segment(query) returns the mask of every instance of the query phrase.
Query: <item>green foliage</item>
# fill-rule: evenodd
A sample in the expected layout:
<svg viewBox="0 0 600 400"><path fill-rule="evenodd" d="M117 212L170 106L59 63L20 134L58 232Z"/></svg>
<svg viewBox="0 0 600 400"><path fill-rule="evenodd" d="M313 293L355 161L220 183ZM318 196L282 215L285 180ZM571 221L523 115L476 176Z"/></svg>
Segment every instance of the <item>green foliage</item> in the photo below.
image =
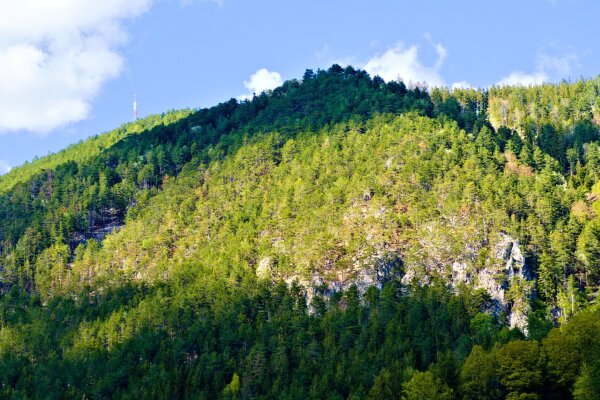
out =
<svg viewBox="0 0 600 400"><path fill-rule="evenodd" d="M228 385L227 384L223 390L222 398L225 399L235 399L239 398L240 386L240 379L238 374L234 373L231 381Z"/></svg>
<svg viewBox="0 0 600 400"><path fill-rule="evenodd" d="M506 388L507 394L507 398L513 399L528 398L538 398L535 394L541 387L543 381L542 370L543 366L539 344L531 341L514 341L505 345L497 351L498 371L501 384Z"/></svg>
<svg viewBox="0 0 600 400"><path fill-rule="evenodd" d="M575 383L573 394L575 400L595 400L600 399L600 369L597 365L590 367L586 365L583 369L581 374Z"/></svg>
<svg viewBox="0 0 600 400"><path fill-rule="evenodd" d="M404 386L402 400L420 400L424 399L439 400L451 400L453 396L452 390L445 384L436 380L430 371L425 372L415 371L409 381Z"/></svg>
<svg viewBox="0 0 600 400"><path fill-rule="evenodd" d="M408 88L401 82L387 82L356 69L334 65L329 70L307 71L301 81L293 80L244 102L232 100L208 109L171 112L124 126L18 168L0 179L0 398L404 398L409 399L594 398L598 390L600 316L593 309L600 283L599 183L600 165L596 80L528 88L493 88L489 91ZM503 271L493 243L505 234L520 241L528 270L510 278L510 289L504 293L512 311L529 310L529 341L508 326L489 293L464 285L448 286L458 265L473 285L485 286L478 279ZM381 280L366 288L361 273L374 269ZM409 267L415 284L400 280Z"/></svg>
<svg viewBox="0 0 600 400"><path fill-rule="evenodd" d="M30 163L14 168L8 173L0 177L0 193L6 192L14 188L17 184L29 181L35 176L46 171L50 171L62 165L72 162L83 164L88 162L116 144L131 136L146 132L160 125L170 125L190 115L192 110L171 111L161 115L152 115L140 120L126 124L112 131L92 137L71 146L57 153L40 158L36 158Z"/></svg>
<svg viewBox="0 0 600 400"><path fill-rule="evenodd" d="M1 381L6 384L4 394L32 397L67 397L71 394L125 398L154 397L294 397L302 394L311 398L323 398L334 392L345 398L353 396L378 398L383 392L400 396L402 373L408 368L425 368L434 362L435 382L452 382L451 375L457 368L448 356L437 356L441 348L457 351L470 336L469 319L473 316L454 306L454 295L444 289L406 288L411 293L368 307L360 301L353 310L350 305L343 307L333 299L326 301L326 312L321 316L309 315L299 301L301 295L282 285L256 281L252 276L239 277L234 290L227 290L227 283L208 271L193 273L183 272L168 286L130 286L81 301L56 297L48 305L51 315L16 298L7 299L1 304L5 322L16 327L0 331ZM437 322L421 312L425 309L436 310ZM436 331L436 341L425 340L424 334ZM442 397L450 393L446 383L440 383ZM17 307L18 313L9 313L8 306ZM418 374L411 385L417 387Z"/></svg>
<svg viewBox="0 0 600 400"><path fill-rule="evenodd" d="M367 399L371 400L384 399L398 399L400 391L397 384L393 380L394 378L389 370L385 368L383 368L376 377L372 386L367 395Z"/></svg>
<svg viewBox="0 0 600 400"><path fill-rule="evenodd" d="M489 400L501 398L500 384L497 361L493 355L485 352L481 346L475 345L466 359L461 369L460 376L460 392L464 399L470 399Z"/></svg>

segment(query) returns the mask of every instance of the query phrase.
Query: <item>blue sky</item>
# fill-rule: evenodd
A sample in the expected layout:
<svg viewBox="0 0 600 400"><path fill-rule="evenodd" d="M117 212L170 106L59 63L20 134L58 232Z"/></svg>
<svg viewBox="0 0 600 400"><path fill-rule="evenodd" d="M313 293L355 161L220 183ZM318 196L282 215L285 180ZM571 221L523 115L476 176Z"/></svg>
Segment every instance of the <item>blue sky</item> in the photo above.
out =
<svg viewBox="0 0 600 400"><path fill-rule="evenodd" d="M371 1L177 0L62 0L59 7L43 0L22 0L0 4L0 173L27 160L55 151L88 136L109 130L132 119L132 94L137 93L140 116L178 108L210 106L233 97L239 97L276 85L282 80L301 77L306 68L326 68L334 62L362 67L387 79L426 81L431 85L471 85L477 87L501 83L532 83L595 76L600 73L600 45L597 40L600 3L589 0L453 1Z"/></svg>

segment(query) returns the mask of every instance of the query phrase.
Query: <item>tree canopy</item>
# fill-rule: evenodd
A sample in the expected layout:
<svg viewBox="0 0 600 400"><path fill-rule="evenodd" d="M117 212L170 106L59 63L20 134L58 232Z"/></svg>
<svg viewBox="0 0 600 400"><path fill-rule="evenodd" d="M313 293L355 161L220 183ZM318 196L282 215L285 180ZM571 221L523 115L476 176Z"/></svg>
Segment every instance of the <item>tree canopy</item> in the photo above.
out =
<svg viewBox="0 0 600 400"><path fill-rule="evenodd" d="M265 398L474 399L597 398L600 385L600 316L596 303L600 277L600 183L600 140L597 115L598 79L533 87L495 87L488 90L425 89L370 76L364 71L334 65L327 70L307 70L303 77L242 102L233 99L208 109L173 111L132 123L14 169L0 179L0 396L8 398ZM526 315L526 330L510 329L510 313ZM519 271L512 260L517 247L524 264ZM508 254L497 254L500 240L508 241ZM502 270L508 275L504 284L493 283Z"/></svg>

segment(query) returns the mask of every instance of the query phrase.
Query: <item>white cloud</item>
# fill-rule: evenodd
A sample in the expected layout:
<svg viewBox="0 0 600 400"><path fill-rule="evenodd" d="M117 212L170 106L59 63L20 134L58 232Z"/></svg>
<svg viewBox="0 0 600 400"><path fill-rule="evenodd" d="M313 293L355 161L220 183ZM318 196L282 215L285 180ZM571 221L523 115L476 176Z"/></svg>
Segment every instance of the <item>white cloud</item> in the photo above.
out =
<svg viewBox="0 0 600 400"><path fill-rule="evenodd" d="M464 81L455 82L451 84L451 89L472 89L473 87L469 82L462 80Z"/></svg>
<svg viewBox="0 0 600 400"><path fill-rule="evenodd" d="M441 69L442 66L447 56L447 50L439 43L435 44L435 48L438 55L438 58L435 65L435 69L437 70Z"/></svg>
<svg viewBox="0 0 600 400"><path fill-rule="evenodd" d="M107 80L117 77L122 70L124 62L117 49L127 39L122 23L147 11L153 0L64 0L58 1L20 0L16 1L1 1L0 6L0 131L28 130L38 132L46 132L69 123L82 120L89 115L91 102Z"/></svg>
<svg viewBox="0 0 600 400"><path fill-rule="evenodd" d="M362 67L373 76L378 75L387 81L398 79L408 82L419 83L425 82L430 86L445 86L444 81L440 73L440 70L447 56L447 50L440 44L433 44L438 56L434 66L424 66L419 57L417 44L407 47L400 43L385 52L372 58Z"/></svg>
<svg viewBox="0 0 600 400"><path fill-rule="evenodd" d="M575 53L571 52L561 57L555 56L550 56L546 54L542 54L538 57L537 68L542 71L554 71L560 76L564 78L568 77L572 73L573 69L579 66L579 56Z"/></svg>
<svg viewBox="0 0 600 400"><path fill-rule="evenodd" d="M183 6L187 6L192 5L198 3L213 3L219 6L219 7L223 7L225 2L225 0L181 0L180 2Z"/></svg>
<svg viewBox="0 0 600 400"><path fill-rule="evenodd" d="M267 90L271 90L281 85L283 82L281 75L277 72L269 70L265 68L261 68L251 75L248 81L244 81L244 86L249 90L250 94L238 97L243 100L251 98L253 94L259 94Z"/></svg>
<svg viewBox="0 0 600 400"><path fill-rule="evenodd" d="M513 71L507 76L500 80L497 84L499 86L528 86L537 85L548 81L549 77L545 72L541 71L536 72L532 73L526 73L519 71Z"/></svg>
<svg viewBox="0 0 600 400"><path fill-rule="evenodd" d="M572 73L574 68L578 67L579 56L575 53L571 52L563 56L551 56L547 54L542 54L538 56L535 72L527 73L520 71L514 71L499 81L497 85L501 86L506 85L517 85L528 86L541 84L553 80L567 78Z"/></svg>
<svg viewBox="0 0 600 400"><path fill-rule="evenodd" d="M12 168L9 164L2 160L0 160L0 175L4 174L10 171Z"/></svg>

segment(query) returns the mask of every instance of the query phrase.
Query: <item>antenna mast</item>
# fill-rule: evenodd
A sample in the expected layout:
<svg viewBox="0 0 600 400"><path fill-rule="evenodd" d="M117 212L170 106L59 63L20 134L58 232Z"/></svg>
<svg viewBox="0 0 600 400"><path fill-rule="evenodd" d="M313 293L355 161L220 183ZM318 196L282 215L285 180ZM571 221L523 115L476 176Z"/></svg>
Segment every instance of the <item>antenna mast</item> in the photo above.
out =
<svg viewBox="0 0 600 400"><path fill-rule="evenodd" d="M133 115L134 121L138 119L137 104L136 96L134 93L133 108Z"/></svg>

